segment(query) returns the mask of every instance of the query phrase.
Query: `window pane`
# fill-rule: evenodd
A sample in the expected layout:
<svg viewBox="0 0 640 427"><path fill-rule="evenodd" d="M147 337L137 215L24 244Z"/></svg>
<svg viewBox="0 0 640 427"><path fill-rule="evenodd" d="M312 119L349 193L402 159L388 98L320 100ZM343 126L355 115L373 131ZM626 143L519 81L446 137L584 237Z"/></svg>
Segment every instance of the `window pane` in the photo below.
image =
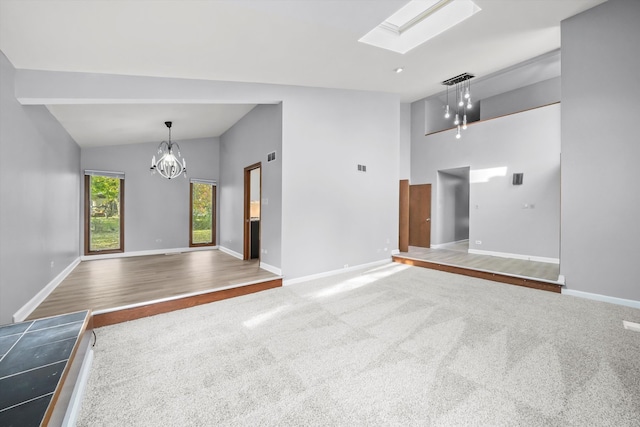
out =
<svg viewBox="0 0 640 427"><path fill-rule="evenodd" d="M213 243L213 187L211 184L197 183L192 183L192 244L209 244Z"/></svg>
<svg viewBox="0 0 640 427"><path fill-rule="evenodd" d="M117 250L121 248L120 235L121 220L120 210L121 204L120 193L120 179L103 176L90 176L90 202L89 251L94 252L94 251Z"/></svg>

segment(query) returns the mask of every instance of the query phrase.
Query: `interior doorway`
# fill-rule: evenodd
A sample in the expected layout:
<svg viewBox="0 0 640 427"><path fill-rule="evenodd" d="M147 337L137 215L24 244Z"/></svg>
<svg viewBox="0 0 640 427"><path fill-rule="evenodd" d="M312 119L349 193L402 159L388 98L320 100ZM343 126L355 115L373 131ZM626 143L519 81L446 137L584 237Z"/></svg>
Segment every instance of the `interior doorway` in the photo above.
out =
<svg viewBox="0 0 640 427"><path fill-rule="evenodd" d="M436 234L438 244L450 244L459 242L468 241L469 237L470 211L470 166L454 168L438 171L438 201L437 205L438 219L438 228Z"/></svg>
<svg viewBox="0 0 640 427"><path fill-rule="evenodd" d="M261 188L262 184L261 167L261 161L252 165L245 167L244 172L244 241L243 260L260 259L261 211Z"/></svg>

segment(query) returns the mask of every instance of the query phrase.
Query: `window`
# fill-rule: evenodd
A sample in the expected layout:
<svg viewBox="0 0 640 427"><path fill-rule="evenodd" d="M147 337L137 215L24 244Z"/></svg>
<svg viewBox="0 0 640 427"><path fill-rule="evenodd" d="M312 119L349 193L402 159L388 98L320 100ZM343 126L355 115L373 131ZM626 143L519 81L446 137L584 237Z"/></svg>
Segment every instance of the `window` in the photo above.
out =
<svg viewBox="0 0 640 427"><path fill-rule="evenodd" d="M85 255L124 252L124 173L93 171L86 170L85 176Z"/></svg>
<svg viewBox="0 0 640 427"><path fill-rule="evenodd" d="M216 196L216 184L212 181L198 180L192 179L190 185L190 236L189 243L190 247L205 246L214 246L216 243L216 235L215 231L216 219L216 210L215 206Z"/></svg>

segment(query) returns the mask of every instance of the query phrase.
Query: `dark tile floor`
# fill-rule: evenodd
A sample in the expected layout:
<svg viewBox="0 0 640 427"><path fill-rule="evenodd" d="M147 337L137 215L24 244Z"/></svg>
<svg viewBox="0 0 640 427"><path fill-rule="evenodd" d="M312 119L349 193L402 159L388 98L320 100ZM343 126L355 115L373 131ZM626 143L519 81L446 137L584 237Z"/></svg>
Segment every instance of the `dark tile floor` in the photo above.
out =
<svg viewBox="0 0 640 427"><path fill-rule="evenodd" d="M81 333L88 311L83 311L49 318L2 326L0 326L0 426L39 426L68 361L70 355Z"/></svg>

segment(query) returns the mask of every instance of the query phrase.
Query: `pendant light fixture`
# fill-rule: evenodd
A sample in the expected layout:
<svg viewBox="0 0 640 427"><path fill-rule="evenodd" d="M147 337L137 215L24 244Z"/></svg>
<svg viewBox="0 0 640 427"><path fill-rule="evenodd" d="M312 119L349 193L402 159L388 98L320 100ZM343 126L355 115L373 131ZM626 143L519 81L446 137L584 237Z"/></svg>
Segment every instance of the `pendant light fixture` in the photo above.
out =
<svg viewBox="0 0 640 427"><path fill-rule="evenodd" d="M167 179L172 179L177 177L184 173L184 177L186 178L186 160L181 156L179 144L171 141L171 130L172 122L168 120L165 124L169 130L169 141L162 141L158 147L159 160L156 162L155 154L152 158L150 170L152 174L158 173L163 177Z"/></svg>
<svg viewBox="0 0 640 427"><path fill-rule="evenodd" d="M473 105L471 101L470 79L476 76L468 73L464 73L446 80L441 83L447 87L446 91L445 120L450 118L449 94L449 87L453 86L456 94L455 101L456 112L454 118L453 125L456 126L456 138L461 139L461 130L467 130L467 110L471 109Z"/></svg>

